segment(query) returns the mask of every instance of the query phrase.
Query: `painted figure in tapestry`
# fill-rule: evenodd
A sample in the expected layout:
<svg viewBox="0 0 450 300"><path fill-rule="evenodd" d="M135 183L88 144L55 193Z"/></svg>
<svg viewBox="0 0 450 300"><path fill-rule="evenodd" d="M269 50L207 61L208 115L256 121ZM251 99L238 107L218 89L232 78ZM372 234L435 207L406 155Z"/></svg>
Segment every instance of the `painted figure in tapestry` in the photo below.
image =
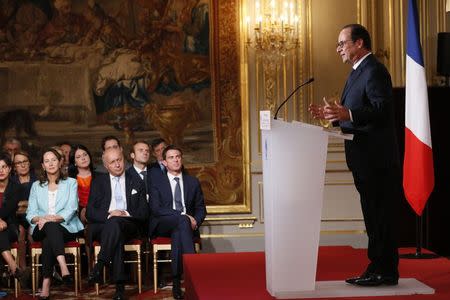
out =
<svg viewBox="0 0 450 300"><path fill-rule="evenodd" d="M210 52L209 2L205 0L120 0L113 1L97 0L74 1L70 0L0 0L0 63L9 68L15 67L15 62L25 61L40 64L74 67L81 65L87 68L90 80L90 101L95 110L96 124L108 124L126 133L142 130L157 130L170 142L183 143L183 130L190 126L204 126L212 122ZM171 128L167 124L176 122Z"/></svg>

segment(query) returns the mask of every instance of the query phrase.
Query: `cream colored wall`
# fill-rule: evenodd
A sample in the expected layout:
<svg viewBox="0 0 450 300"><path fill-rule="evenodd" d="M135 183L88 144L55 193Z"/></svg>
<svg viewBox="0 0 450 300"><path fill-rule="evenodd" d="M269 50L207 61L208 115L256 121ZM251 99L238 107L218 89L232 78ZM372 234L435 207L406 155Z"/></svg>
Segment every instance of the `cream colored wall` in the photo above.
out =
<svg viewBox="0 0 450 300"><path fill-rule="evenodd" d="M315 102L320 102L323 96L328 97L341 94L347 75L350 71L350 66L343 64L341 58L337 55L335 46L339 32L344 25L357 22L357 1L353 0L336 1L330 0L314 0L312 3L312 30L311 34L312 40L312 64L315 81L313 85L313 98Z"/></svg>

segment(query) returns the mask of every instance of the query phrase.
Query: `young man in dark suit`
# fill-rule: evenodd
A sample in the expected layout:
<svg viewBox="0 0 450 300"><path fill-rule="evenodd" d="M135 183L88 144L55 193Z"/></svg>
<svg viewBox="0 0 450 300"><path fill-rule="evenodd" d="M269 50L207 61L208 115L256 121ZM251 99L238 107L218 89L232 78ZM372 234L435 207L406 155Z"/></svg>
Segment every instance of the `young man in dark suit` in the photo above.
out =
<svg viewBox="0 0 450 300"><path fill-rule="evenodd" d="M203 221L206 215L206 209L202 190L198 179L194 177L182 172L183 167L182 162L182 153L181 149L172 145L168 145L163 152L163 161L168 173L163 173L155 168L151 170L151 177L152 185L150 201L151 205L151 215L149 232L151 236L164 236L171 237L171 250L173 285L173 297L178 300L183 298L180 281L183 270L182 267L182 255L188 253L195 253L193 239L194 235L199 233L197 230Z"/></svg>
<svg viewBox="0 0 450 300"><path fill-rule="evenodd" d="M142 140L140 140L135 142L132 146L130 156L132 160L132 166L125 171L131 175L131 176L137 180L141 180L144 184L147 196L147 201L149 201L151 184L151 179L148 173L149 173L148 163L150 156L150 147L148 143Z"/></svg>
<svg viewBox="0 0 450 300"><path fill-rule="evenodd" d="M100 174L92 181L86 216L89 222L90 242L95 240L100 242L101 248L97 262L88 278L90 283L99 283L101 280L101 274L104 266L111 262L112 272L113 274L112 279L116 284L116 292L113 299L124 299L124 282L127 278L124 269L124 243L128 240L139 237L141 232L139 230L147 220L149 213L144 184L141 180L137 180L130 175L125 173L123 153L121 149L106 149L102 156L104 165L108 172L107 174Z"/></svg>
<svg viewBox="0 0 450 300"><path fill-rule="evenodd" d="M378 61L371 52L371 40L368 31L362 26L358 24L351 24L343 27L338 37L337 52L342 58L343 62L352 65L353 70L347 80L341 99L341 103L333 103L322 106L316 105L310 105L310 112L314 118L327 120L339 125L344 133L350 133L354 135L353 140L345 140L345 149L347 164L353 175L355 185L359 193L367 233L369 238L368 251L369 264L361 276L347 279L347 283L364 286L397 285L399 276L398 269L398 252L394 230L393 218L395 214L395 208L401 197L401 186L400 167L397 141L395 132L394 113L391 77L385 66Z"/></svg>

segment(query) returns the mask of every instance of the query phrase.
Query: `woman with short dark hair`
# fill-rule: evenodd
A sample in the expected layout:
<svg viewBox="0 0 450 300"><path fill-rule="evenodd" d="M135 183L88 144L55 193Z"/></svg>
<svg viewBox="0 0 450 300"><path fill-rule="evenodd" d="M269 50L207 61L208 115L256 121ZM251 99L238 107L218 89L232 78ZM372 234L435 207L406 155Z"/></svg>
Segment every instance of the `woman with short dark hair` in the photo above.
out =
<svg viewBox="0 0 450 300"><path fill-rule="evenodd" d="M0 251L1 255L8 265L12 274L22 282L26 279L26 275L17 265L14 258L11 253L11 243L17 241L18 234L17 229L16 218L17 202L18 186L10 180L10 175L12 168L12 163L10 153L0 153Z"/></svg>
<svg viewBox="0 0 450 300"><path fill-rule="evenodd" d="M27 237L31 242L31 236L27 233L30 225L26 219L26 212L28 205L28 200L32 184L37 180L37 178L31 165L31 158L28 153L22 150L15 153L13 160L14 172L10 179L18 186L18 208L16 213L19 232L18 242L19 244L19 266L24 267L26 266L26 243Z"/></svg>

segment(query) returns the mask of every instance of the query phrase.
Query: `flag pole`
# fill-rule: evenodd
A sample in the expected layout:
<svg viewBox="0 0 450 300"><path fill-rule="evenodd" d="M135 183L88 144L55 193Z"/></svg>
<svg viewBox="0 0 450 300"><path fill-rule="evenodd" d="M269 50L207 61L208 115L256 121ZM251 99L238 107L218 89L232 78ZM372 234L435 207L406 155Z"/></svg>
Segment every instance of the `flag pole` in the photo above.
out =
<svg viewBox="0 0 450 300"><path fill-rule="evenodd" d="M432 253L423 253L422 251L423 239L423 214L420 216L416 214L415 222L416 224L416 252L414 253L410 253L399 255L400 258L409 259L430 259L439 258L440 256L436 254ZM428 219L428 208L427 210L428 205L426 205L425 212L427 216L427 221Z"/></svg>

